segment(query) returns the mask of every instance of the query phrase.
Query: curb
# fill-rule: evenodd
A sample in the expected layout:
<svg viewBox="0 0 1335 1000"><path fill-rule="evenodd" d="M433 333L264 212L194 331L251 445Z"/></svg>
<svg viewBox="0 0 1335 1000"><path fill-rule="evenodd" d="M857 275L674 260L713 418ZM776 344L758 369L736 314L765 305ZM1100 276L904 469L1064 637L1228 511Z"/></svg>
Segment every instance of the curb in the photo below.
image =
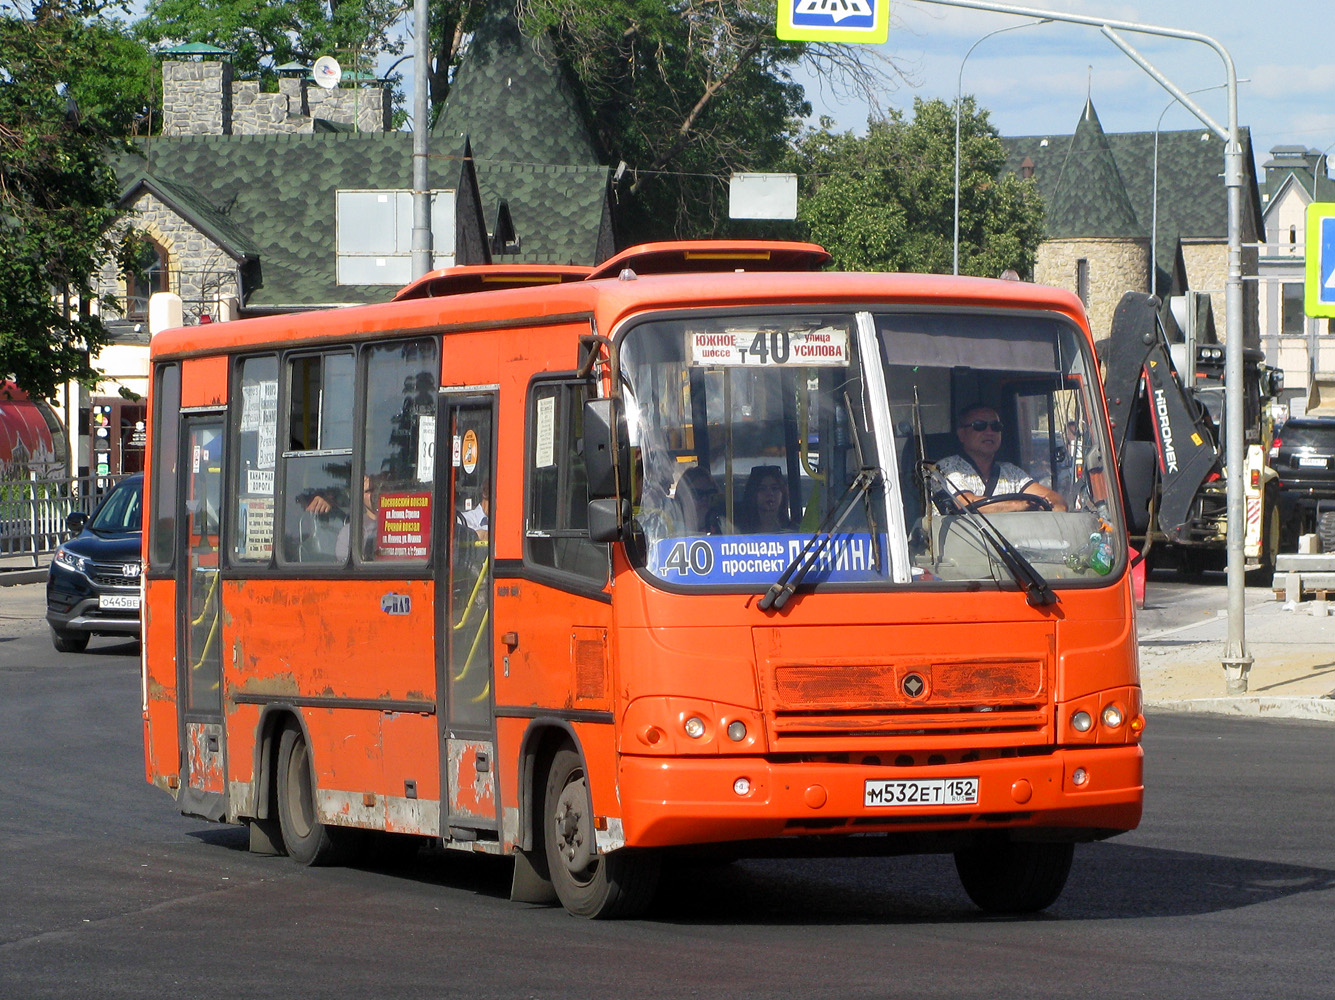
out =
<svg viewBox="0 0 1335 1000"><path fill-rule="evenodd" d="M10 570L0 571L0 587L45 582L49 571L45 566L37 569L17 570Z"/></svg>
<svg viewBox="0 0 1335 1000"><path fill-rule="evenodd" d="M1150 711L1292 719L1335 723L1335 698L1323 697L1219 697L1155 702L1146 702L1144 708Z"/></svg>

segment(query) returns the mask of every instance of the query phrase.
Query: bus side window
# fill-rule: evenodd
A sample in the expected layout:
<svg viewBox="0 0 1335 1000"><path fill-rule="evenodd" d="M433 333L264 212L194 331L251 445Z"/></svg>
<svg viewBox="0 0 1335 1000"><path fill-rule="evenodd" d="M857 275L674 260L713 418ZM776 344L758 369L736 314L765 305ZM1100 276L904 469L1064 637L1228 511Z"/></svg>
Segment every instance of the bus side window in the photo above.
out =
<svg viewBox="0 0 1335 1000"><path fill-rule="evenodd" d="M290 563L345 564L349 556L353 503L351 485L352 443L353 355L349 352L297 356L288 360L288 450L284 455L283 560Z"/></svg>
<svg viewBox="0 0 1335 1000"><path fill-rule="evenodd" d="M234 407L233 418L235 422L233 451L236 473L232 494L232 563L269 564L273 549L274 513L274 483L278 426L278 360L275 355L241 359L238 363L240 407Z"/></svg>
<svg viewBox="0 0 1335 1000"><path fill-rule="evenodd" d="M433 498L434 442L439 364L435 338L423 338L370 346L364 350L366 380L363 455L364 474L354 506L362 515L354 520L354 553L360 561L392 561L426 563L427 549L422 521L430 517ZM381 510L394 510L404 516L389 522ZM406 513L413 511L416 521Z"/></svg>
<svg viewBox="0 0 1335 1000"><path fill-rule="evenodd" d="M587 383L535 383L530 396L528 458L530 466L525 548L527 562L577 576L601 585L609 579L608 547L589 540L587 529L588 482L583 458L579 451L584 402L587 397Z"/></svg>

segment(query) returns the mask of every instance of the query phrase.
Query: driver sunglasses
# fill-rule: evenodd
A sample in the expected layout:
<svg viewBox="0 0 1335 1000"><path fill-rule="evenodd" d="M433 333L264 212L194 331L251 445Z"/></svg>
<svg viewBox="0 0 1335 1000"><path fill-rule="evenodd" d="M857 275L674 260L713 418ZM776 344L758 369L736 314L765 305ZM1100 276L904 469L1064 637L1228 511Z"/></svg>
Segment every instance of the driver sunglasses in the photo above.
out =
<svg viewBox="0 0 1335 1000"><path fill-rule="evenodd" d="M995 432L1001 432L1004 428L1003 422L999 420L983 420L979 419L968 423L964 426L971 428L974 432L981 432L989 429Z"/></svg>

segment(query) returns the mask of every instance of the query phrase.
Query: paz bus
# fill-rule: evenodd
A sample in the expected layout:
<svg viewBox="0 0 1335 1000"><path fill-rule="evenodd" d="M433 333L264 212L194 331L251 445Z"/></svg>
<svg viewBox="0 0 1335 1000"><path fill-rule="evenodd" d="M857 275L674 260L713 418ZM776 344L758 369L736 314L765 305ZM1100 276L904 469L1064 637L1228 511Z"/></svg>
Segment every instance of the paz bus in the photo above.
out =
<svg viewBox="0 0 1335 1000"><path fill-rule="evenodd" d="M490 265L433 271L387 303L165 331L152 338L152 415L144 552L143 715L147 778L191 816L249 826L250 849L317 865L424 845L514 857L513 896L596 918L635 915L650 905L663 865L678 856L952 854L967 894L985 911L1034 912L1059 897L1077 845L1134 829L1142 809L1141 700L1124 516L1091 335L1075 296L1024 282L922 275L823 272L829 256L814 244L711 242L637 246L593 268ZM961 448L960 410L991 408L1001 457L1062 498L1060 504L1022 492L966 502L937 463Z"/></svg>

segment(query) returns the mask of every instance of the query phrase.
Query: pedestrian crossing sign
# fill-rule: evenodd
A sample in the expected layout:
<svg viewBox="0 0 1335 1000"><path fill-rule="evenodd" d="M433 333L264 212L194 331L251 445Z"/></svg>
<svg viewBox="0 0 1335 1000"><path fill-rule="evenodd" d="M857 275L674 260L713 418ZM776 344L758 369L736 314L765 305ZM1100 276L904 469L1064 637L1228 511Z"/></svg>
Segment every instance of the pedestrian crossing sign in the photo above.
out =
<svg viewBox="0 0 1335 1000"><path fill-rule="evenodd" d="M1305 314L1311 317L1335 317L1335 203L1318 203L1311 203L1307 208L1305 242L1306 255Z"/></svg>
<svg viewBox="0 0 1335 1000"><path fill-rule="evenodd" d="M778 0L776 36L782 40L880 44L888 40L889 0Z"/></svg>

